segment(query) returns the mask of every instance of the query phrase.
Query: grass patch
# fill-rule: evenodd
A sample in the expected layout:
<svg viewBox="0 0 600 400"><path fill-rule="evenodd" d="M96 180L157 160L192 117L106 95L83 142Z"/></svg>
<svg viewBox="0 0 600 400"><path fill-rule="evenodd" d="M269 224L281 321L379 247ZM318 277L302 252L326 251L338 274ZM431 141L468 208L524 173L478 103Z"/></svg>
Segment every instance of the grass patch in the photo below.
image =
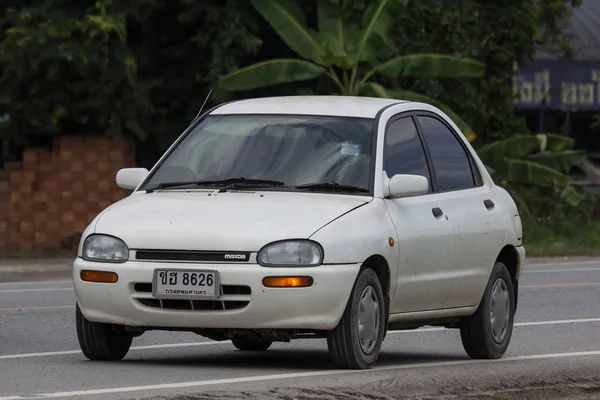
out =
<svg viewBox="0 0 600 400"><path fill-rule="evenodd" d="M575 220L557 224L553 223L524 226L524 234L523 243L527 251L527 255L533 257L587 256L600 256L600 220L579 221Z"/></svg>

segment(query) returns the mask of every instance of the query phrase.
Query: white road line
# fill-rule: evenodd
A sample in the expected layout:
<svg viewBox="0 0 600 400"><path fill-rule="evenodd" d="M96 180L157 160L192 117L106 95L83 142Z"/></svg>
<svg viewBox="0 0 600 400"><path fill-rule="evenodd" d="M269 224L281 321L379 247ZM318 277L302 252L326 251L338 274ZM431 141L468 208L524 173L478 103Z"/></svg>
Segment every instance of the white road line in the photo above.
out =
<svg viewBox="0 0 600 400"><path fill-rule="evenodd" d="M71 284L73 280L55 280L57 281L51 280L53 281L26 281L4 282L0 282L0 286L18 286L20 285L24 286L33 285L42 285L67 284Z"/></svg>
<svg viewBox="0 0 600 400"><path fill-rule="evenodd" d="M559 266L564 267L575 266L596 265L600 265L600 258L595 260L575 261L566 262L556 261L528 263L525 264L525 269L540 267L546 267Z"/></svg>
<svg viewBox="0 0 600 400"><path fill-rule="evenodd" d="M528 326L551 325L565 324L578 323L600 322L600 318L588 318L586 319L563 320L543 321L537 321L529 322L515 323L515 326Z"/></svg>
<svg viewBox="0 0 600 400"><path fill-rule="evenodd" d="M231 342L229 341L212 341L210 342L193 342L185 343L163 344L156 345L136 346L131 347L130 350L144 350L155 349L172 348L185 347L200 346L211 345L226 344ZM49 356L63 355L78 354L83 354L78 350L73 350L71 351L60 351L48 352L30 353L18 354L4 355L0 355L0 360L10 359L25 358Z"/></svg>
<svg viewBox="0 0 600 400"><path fill-rule="evenodd" d="M556 272L559 273L580 272L585 272L600 271L600 268L578 268L564 269L560 269L556 268L558 269L542 269L524 270L522 274L542 273L552 273Z"/></svg>
<svg viewBox="0 0 600 400"><path fill-rule="evenodd" d="M138 386L82 390L29 395L20 395L0 397L1 400L44 399L49 398L98 395L144 391L176 389L206 386L255 382L314 377L322 377L351 374L414 369L418 369L475 364L506 363L510 362L561 358L599 356L600 350L595 351L543 354L508 357L496 360L477 360L473 359L463 360L408 364L392 366L378 367L367 370L328 370L255 376L207 380Z"/></svg>
<svg viewBox="0 0 600 400"><path fill-rule="evenodd" d="M144 350L201 346L228 344L232 342L228 341L208 341L206 342L195 342L153 345L141 346L134 346L129 350ZM580 323L587 323L600 322L600 317L598 318L577 319L567 320L535 321L529 322L514 323L515 327L569 324ZM4 355L0 355L0 360L26 358L63 355L78 354L82 352L78 350L73 350L69 351L58 351L50 352L28 353ZM440 327L434 327L430 328L421 328L413 330L389 331L388 334L402 334L419 333L437 331L456 331Z"/></svg>
<svg viewBox="0 0 600 400"><path fill-rule="evenodd" d="M514 326L517 327L540 326L543 325L557 325L566 324L581 323L600 322L600 318L589 318L585 319L561 320L539 321L525 322L515 323ZM418 333L421 332L444 331L453 331L453 329L449 329L442 327L434 327L430 328L421 328L413 330L388 331L388 334Z"/></svg>
<svg viewBox="0 0 600 400"><path fill-rule="evenodd" d="M34 292L55 291L71 291L75 290L71 287L72 288L34 288L20 289L0 290L0 293L11 293L30 292Z"/></svg>

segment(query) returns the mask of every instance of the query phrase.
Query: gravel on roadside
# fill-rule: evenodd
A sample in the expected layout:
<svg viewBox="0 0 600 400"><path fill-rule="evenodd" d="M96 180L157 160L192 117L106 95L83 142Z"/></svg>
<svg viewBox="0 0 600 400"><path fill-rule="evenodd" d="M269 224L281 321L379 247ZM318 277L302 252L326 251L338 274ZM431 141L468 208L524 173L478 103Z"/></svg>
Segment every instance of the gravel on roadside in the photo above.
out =
<svg viewBox="0 0 600 400"><path fill-rule="evenodd" d="M540 361L531 362L527 361L507 364L493 363L489 366L447 367L424 369L418 374L408 374L402 371L388 372L367 381L340 380L332 385L322 386L307 381L294 383L289 381L274 385L269 384L260 388L255 386L247 386L239 389L218 390L198 387L197 394L144 396L144 400L398 400L402 399L411 400L555 400L563 399L570 400L600 399L600 371L595 367L599 364L591 357L575 366L571 364L574 360L558 360L550 366Z"/></svg>
<svg viewBox="0 0 600 400"><path fill-rule="evenodd" d="M407 392L396 394L389 390L363 390L355 388L349 389L303 389L285 388L258 393L242 392L213 392L194 395L182 395L163 397L150 397L145 400L298 400L433 400L511 400L515 399L524 400L581 400L600 399L600 384L596 379L593 383L559 385L545 385L503 389L494 389L473 391L465 387L461 389L437 390L411 393Z"/></svg>

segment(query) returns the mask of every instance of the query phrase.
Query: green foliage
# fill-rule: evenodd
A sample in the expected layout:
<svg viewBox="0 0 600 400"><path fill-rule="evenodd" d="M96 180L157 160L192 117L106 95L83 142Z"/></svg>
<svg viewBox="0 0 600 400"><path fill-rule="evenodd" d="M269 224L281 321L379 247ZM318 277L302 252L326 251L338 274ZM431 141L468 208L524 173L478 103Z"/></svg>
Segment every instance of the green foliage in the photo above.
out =
<svg viewBox="0 0 600 400"><path fill-rule="evenodd" d="M535 187L546 191L546 197L563 199L566 204L576 207L583 201L584 195L569 184L569 179L566 174L571 170L572 166L579 164L587 158L587 154L582 151L576 151L571 149L574 144L574 139L568 137L554 134L540 134L538 135L519 135L496 141L478 148L477 152L496 183L508 190L518 204L521 211L532 222L536 220L529 208L527 202L519 189Z"/></svg>
<svg viewBox="0 0 600 400"><path fill-rule="evenodd" d="M600 255L600 227L598 209L598 200L591 195L587 195L577 207L565 206L564 202L556 201L555 197L549 195L545 189L538 187L526 185L519 185L516 189L535 217L535 221L525 220L523 225L524 233L524 244L529 256Z"/></svg>
<svg viewBox="0 0 600 400"><path fill-rule="evenodd" d="M484 72L484 65L474 59L454 57L449 55L428 53L395 56L385 59L394 44L389 39L397 14L406 12L407 0L377 0L366 8L360 26L355 20L344 17L342 9L325 0L318 1L318 32L308 26L306 17L298 5L290 0L252 0L252 4L288 46L304 60L276 59L257 63L232 72L222 77L219 84L222 88L233 91L248 90L277 84L315 79L325 76L337 85L340 94L353 96L366 94L381 97L395 97L404 93L387 89L371 80L376 74L393 80L402 77L433 78L437 77L468 78L481 76ZM476 135L465 122L454 113L450 112L465 134L472 141ZM426 96L403 92L424 102L437 105L441 103Z"/></svg>
<svg viewBox="0 0 600 400"><path fill-rule="evenodd" d="M240 96L214 86L223 74L246 65L273 59L301 58L328 70L350 71L336 75L342 87L357 89L357 85L373 67L400 54L447 54L456 57L483 60L486 65L485 78L446 78L441 74L413 74L414 67L407 67L410 77L387 71L375 72L360 90L373 90L375 84L402 97L429 98L433 105L444 104L456 114L450 115L458 124L471 126L482 142L524 130L522 121L515 116L511 90L512 68L533 54L534 45L547 43L566 50L567 39L562 29L570 17L567 0L487 1L475 0L447 1L443 0L411 1L405 10L393 14L382 12L380 6L401 8L403 4L397 0L387 3L368 0L288 1L287 8L312 34L300 48L291 49L283 38L266 21L248 0L127 0L2 0L0 8L0 115L10 115L0 123L0 135L24 145L33 135L98 134L108 129L145 139L161 152L196 114L209 90L215 89L206 107ZM339 85L325 75L325 79L301 80L245 91L246 96L342 91ZM546 27L541 35L535 36L539 24ZM313 61L319 55L325 65Z"/></svg>
<svg viewBox="0 0 600 400"><path fill-rule="evenodd" d="M546 51L560 55L568 59L573 56L573 49L570 42L571 34L567 29L571 22L572 10L581 5L583 0L536 0L535 5L534 14L536 26L540 27L535 37L535 45L545 49Z"/></svg>
<svg viewBox="0 0 600 400"><path fill-rule="evenodd" d="M453 1L439 0L410 1L409 12L398 14L398 22L392 31L392 37L400 53L444 53L481 60L486 64L485 77L466 80L462 79L427 79L404 77L395 82L379 82L391 88L407 90L434 98L461 115L477 134L479 145L512 135L528 133L523 119L516 115L512 85L516 67L534 55L536 45L555 44L565 51L569 45L568 35L562 30L548 27L564 26L570 19L568 8L569 0L488 1L474 0ZM363 1L346 1L354 14L361 15L364 11ZM533 40L541 25L545 27L543 34L538 36L538 41Z"/></svg>
<svg viewBox="0 0 600 400"><path fill-rule="evenodd" d="M147 105L143 98L129 89L135 84L137 66L135 57L126 45L127 37L124 14L108 12L111 2L105 1L81 2L77 8L74 1L65 3L71 6L67 9L56 8L51 1L28 2L38 4L25 7L8 7L4 9L4 17L1 23L3 38L0 44L1 75L0 84L4 89L4 94L0 99L0 107L10 110L11 117L16 124L25 123L34 129L55 132L59 121L67 115L72 115L75 122L84 125L96 122L102 123L110 119L118 108L125 104L134 104L142 108Z"/></svg>
<svg viewBox="0 0 600 400"><path fill-rule="evenodd" d="M30 135L72 133L97 134L110 129L145 139L151 136L160 139L159 146L163 147L183 130L197 112L211 86L223 72L239 65L241 59L255 54L261 42L256 35L259 30L251 8L245 2L230 0L171 0L167 2L156 2L152 0L66 0L59 2L51 0L30 0L25 7L20 1L2 1L0 8L0 85L3 89L0 99L0 109L10 113L11 125L0 133L15 142L24 143ZM211 102L224 101L232 98L228 92L216 90Z"/></svg>
<svg viewBox="0 0 600 400"><path fill-rule="evenodd" d="M432 0L425 2L411 2L410 14L400 16L399 24L393 33L403 53L424 52L445 52L464 57L475 58L484 62L486 66L485 76L468 81L461 79L402 79L394 86L434 97L464 117L477 134L479 143L484 143L503 137L505 133L518 134L526 133L524 121L516 116L512 91L512 82L514 74L514 65L519 63L532 52L535 29L533 17L533 7L530 1L516 2L502 1L498 2L464 1L450 2L442 0Z"/></svg>

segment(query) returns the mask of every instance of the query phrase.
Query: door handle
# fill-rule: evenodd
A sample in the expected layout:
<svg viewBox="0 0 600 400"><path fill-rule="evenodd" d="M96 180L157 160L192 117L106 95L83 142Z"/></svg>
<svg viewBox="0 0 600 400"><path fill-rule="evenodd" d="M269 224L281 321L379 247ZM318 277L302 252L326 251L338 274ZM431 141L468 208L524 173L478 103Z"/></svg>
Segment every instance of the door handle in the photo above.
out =
<svg viewBox="0 0 600 400"><path fill-rule="evenodd" d="M438 207L436 207L432 209L432 212L433 214L436 218L443 215L443 211Z"/></svg>
<svg viewBox="0 0 600 400"><path fill-rule="evenodd" d="M487 209L490 209L494 207L495 205L493 201L489 199L485 199L487 200L484 200L484 204Z"/></svg>

